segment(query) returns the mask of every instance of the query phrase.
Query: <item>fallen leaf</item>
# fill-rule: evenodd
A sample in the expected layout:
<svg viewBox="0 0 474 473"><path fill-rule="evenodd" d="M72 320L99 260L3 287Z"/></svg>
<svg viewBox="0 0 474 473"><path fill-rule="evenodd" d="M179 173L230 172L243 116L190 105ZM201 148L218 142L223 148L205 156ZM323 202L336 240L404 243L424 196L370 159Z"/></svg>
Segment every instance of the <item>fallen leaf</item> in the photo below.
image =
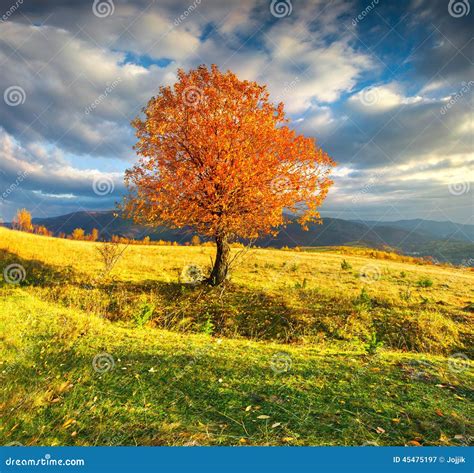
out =
<svg viewBox="0 0 474 473"><path fill-rule="evenodd" d="M294 438L290 437L283 437L282 440L284 442L289 442L294 440Z"/></svg>
<svg viewBox="0 0 474 473"><path fill-rule="evenodd" d="M421 446L421 445L418 441L414 440L410 440L412 441L407 442L407 445L412 446Z"/></svg>
<svg viewBox="0 0 474 473"><path fill-rule="evenodd" d="M440 409L436 409L435 412L438 416L443 417L444 417L444 415Z"/></svg>
<svg viewBox="0 0 474 473"><path fill-rule="evenodd" d="M271 417L267 415L261 415L256 418L258 419L268 419Z"/></svg>
<svg viewBox="0 0 474 473"><path fill-rule="evenodd" d="M281 425L281 423L279 422L275 422L277 423L272 424L271 428L275 428Z"/></svg>
<svg viewBox="0 0 474 473"><path fill-rule="evenodd" d="M245 410L247 412L251 410L252 408L252 406L250 405L246 407Z"/></svg>
<svg viewBox="0 0 474 473"><path fill-rule="evenodd" d="M69 381L65 381L59 386L58 390L60 393L73 386L71 385L70 385Z"/></svg>
<svg viewBox="0 0 474 473"><path fill-rule="evenodd" d="M377 433L381 434L386 432L385 429L381 428L382 427L377 427L376 430Z"/></svg>
<svg viewBox="0 0 474 473"><path fill-rule="evenodd" d="M67 428L70 425L75 422L74 419L69 419L65 421L62 426L63 428Z"/></svg>
<svg viewBox="0 0 474 473"><path fill-rule="evenodd" d="M240 438L239 443L244 444L248 443L246 442L248 441L244 438Z"/></svg>
<svg viewBox="0 0 474 473"><path fill-rule="evenodd" d="M393 417L392 422L396 423L400 423L400 419L398 418L394 418Z"/></svg>
<svg viewBox="0 0 474 473"><path fill-rule="evenodd" d="M449 438L442 432L440 434L439 441L444 442L442 443L446 443L449 442Z"/></svg>

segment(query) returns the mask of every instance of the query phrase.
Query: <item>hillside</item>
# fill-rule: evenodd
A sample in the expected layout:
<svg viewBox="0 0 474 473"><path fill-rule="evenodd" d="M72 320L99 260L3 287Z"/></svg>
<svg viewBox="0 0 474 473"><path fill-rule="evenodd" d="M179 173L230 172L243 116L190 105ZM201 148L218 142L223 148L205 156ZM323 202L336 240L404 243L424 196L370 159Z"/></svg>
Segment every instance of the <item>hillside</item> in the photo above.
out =
<svg viewBox="0 0 474 473"><path fill-rule="evenodd" d="M260 239L255 243L259 246L280 248L302 246L307 247L351 245L379 248L390 247L403 253L431 257L441 262L448 262L459 265L474 266L474 247L473 226L456 224L449 222L438 222L418 220L379 223L373 222L356 222L333 218L324 218L322 225L310 224L307 232L296 223L289 223L276 237ZM148 235L153 240L175 241L182 244L190 241L194 233L186 229L170 229L165 227L153 228L144 227L118 217L114 211L83 211L50 218L33 219L35 224L43 225L57 235L62 232L70 235L75 228L82 228L89 234L94 227L99 230L103 238L109 238L114 234L139 239Z"/></svg>
<svg viewBox="0 0 474 473"><path fill-rule="evenodd" d="M305 252L258 249L242 254L225 288L211 288L187 282L183 272L190 265L207 268L214 248L129 245L108 277L101 276L103 269L97 248L103 248L103 243L80 242L39 236L0 228L0 263L4 278L0 285L0 315L2 335L2 443L18 442L28 445L463 445L471 443L469 420L473 415L472 368L473 327L472 294L474 274L469 270L391 261L337 251ZM18 265L21 284L11 284L12 264Z"/></svg>

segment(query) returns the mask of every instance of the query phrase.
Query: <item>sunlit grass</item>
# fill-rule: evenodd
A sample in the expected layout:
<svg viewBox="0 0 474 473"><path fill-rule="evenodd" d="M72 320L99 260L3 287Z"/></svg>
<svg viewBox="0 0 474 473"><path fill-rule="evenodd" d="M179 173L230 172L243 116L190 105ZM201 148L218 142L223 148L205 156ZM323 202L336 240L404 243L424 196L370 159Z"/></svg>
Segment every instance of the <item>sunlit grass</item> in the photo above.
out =
<svg viewBox="0 0 474 473"><path fill-rule="evenodd" d="M179 284L179 275L186 264L209 265L214 248L129 246L106 282L100 278L101 264L94 243L53 239L0 229L1 269L15 261L25 266L26 279L20 287L3 283L0 292L0 314L2 338L2 407L1 443L19 442L30 445L359 445L375 443L381 445L458 445L468 443L472 413L472 364L462 360L455 366L448 356L460 352L470 356L472 348L472 273L466 270L383 260L337 252L312 253L258 249L244 253L224 290ZM113 360L113 369L100 373L92 367L95 356L107 353ZM152 318L140 328L135 314L152 309ZM384 344L372 351L367 348L373 335ZM431 285L417 283L424 278L433 281ZM351 268L341 269L343 258Z"/></svg>

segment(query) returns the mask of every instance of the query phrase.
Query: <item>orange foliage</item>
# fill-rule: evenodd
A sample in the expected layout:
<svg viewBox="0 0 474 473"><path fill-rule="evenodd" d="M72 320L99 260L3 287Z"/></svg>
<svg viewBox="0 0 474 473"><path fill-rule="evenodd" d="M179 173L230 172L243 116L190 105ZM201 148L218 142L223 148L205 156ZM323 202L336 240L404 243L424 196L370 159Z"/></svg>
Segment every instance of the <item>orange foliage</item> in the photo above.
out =
<svg viewBox="0 0 474 473"><path fill-rule="evenodd" d="M186 73L182 70L178 71L179 81L172 87L161 87L159 94L151 99L145 109L145 120L137 119L133 122L138 139L136 149L141 158L134 167L126 172L126 182L131 192L125 206L126 211L138 222L152 224L165 223L178 227L191 226L202 235L251 238L271 232L283 223L283 208L298 212L301 223L320 218L317 210L332 183L328 176L334 163L323 150L317 147L314 139L298 135L287 126L282 103L275 105L270 102L266 87L253 82L239 80L232 72L221 73L214 64L209 70L205 65Z"/></svg>
<svg viewBox="0 0 474 473"><path fill-rule="evenodd" d="M25 209L19 209L12 222L12 225L15 229L27 232L32 232L34 227L33 228L31 213Z"/></svg>
<svg viewBox="0 0 474 473"><path fill-rule="evenodd" d="M75 229L74 229L71 235L71 238L74 240L84 240L85 234L84 230L81 228L77 228Z"/></svg>
<svg viewBox="0 0 474 473"><path fill-rule="evenodd" d="M51 231L50 231L44 226L34 226L34 232L39 235L47 236L51 236L53 235Z"/></svg>
<svg viewBox="0 0 474 473"><path fill-rule="evenodd" d="M155 225L164 223L176 227L190 226L201 235L213 237L217 245L217 255L209 282L218 285L226 278L230 251L229 242L236 238L254 238L269 233L276 233L276 228L284 224L283 208L299 215L301 224L318 220L319 216L317 209L324 199L332 182L329 177L331 169L335 164L323 150L317 147L314 139L298 135L288 127L282 102L276 105L270 102L266 86L248 81L241 81L230 71L223 73L214 65L209 70L205 65L189 72L178 71L178 80L173 87L161 87L158 95L148 102L143 120L138 118L133 122L138 140L135 148L140 156L138 163L126 173L125 180L130 192L124 206L125 213L139 223Z"/></svg>
<svg viewBox="0 0 474 473"><path fill-rule="evenodd" d="M93 228L91 233L88 240L96 242L99 238L99 230L95 228Z"/></svg>
<svg viewBox="0 0 474 473"><path fill-rule="evenodd" d="M194 234L191 240L191 245L194 246L200 246L201 242L199 236Z"/></svg>

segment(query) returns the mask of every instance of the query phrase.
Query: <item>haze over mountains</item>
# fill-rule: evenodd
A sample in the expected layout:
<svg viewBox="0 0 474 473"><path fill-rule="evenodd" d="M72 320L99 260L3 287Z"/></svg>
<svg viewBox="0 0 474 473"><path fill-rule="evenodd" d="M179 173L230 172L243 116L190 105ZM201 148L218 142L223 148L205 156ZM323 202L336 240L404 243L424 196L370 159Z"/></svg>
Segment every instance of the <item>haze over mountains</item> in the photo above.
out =
<svg viewBox="0 0 474 473"><path fill-rule="evenodd" d="M451 222L441 222L418 219L414 220L402 220L393 222L351 221L334 218L324 218L322 224L311 224L306 232L295 222L291 222L275 237L262 238L255 243L260 246L283 247L339 246L344 245L371 247L379 249L389 247L405 254L420 256L430 256L441 262L474 266L474 225L464 225ZM175 241L182 244L190 241L195 232L185 229L171 229L166 227L150 228L135 224L129 220L122 219L113 211L81 211L55 217L33 219L34 224L43 225L56 235L61 233L70 234L76 228L83 228L87 234L94 228L98 229L102 239L108 239L113 235L139 239L149 236L151 240Z"/></svg>

